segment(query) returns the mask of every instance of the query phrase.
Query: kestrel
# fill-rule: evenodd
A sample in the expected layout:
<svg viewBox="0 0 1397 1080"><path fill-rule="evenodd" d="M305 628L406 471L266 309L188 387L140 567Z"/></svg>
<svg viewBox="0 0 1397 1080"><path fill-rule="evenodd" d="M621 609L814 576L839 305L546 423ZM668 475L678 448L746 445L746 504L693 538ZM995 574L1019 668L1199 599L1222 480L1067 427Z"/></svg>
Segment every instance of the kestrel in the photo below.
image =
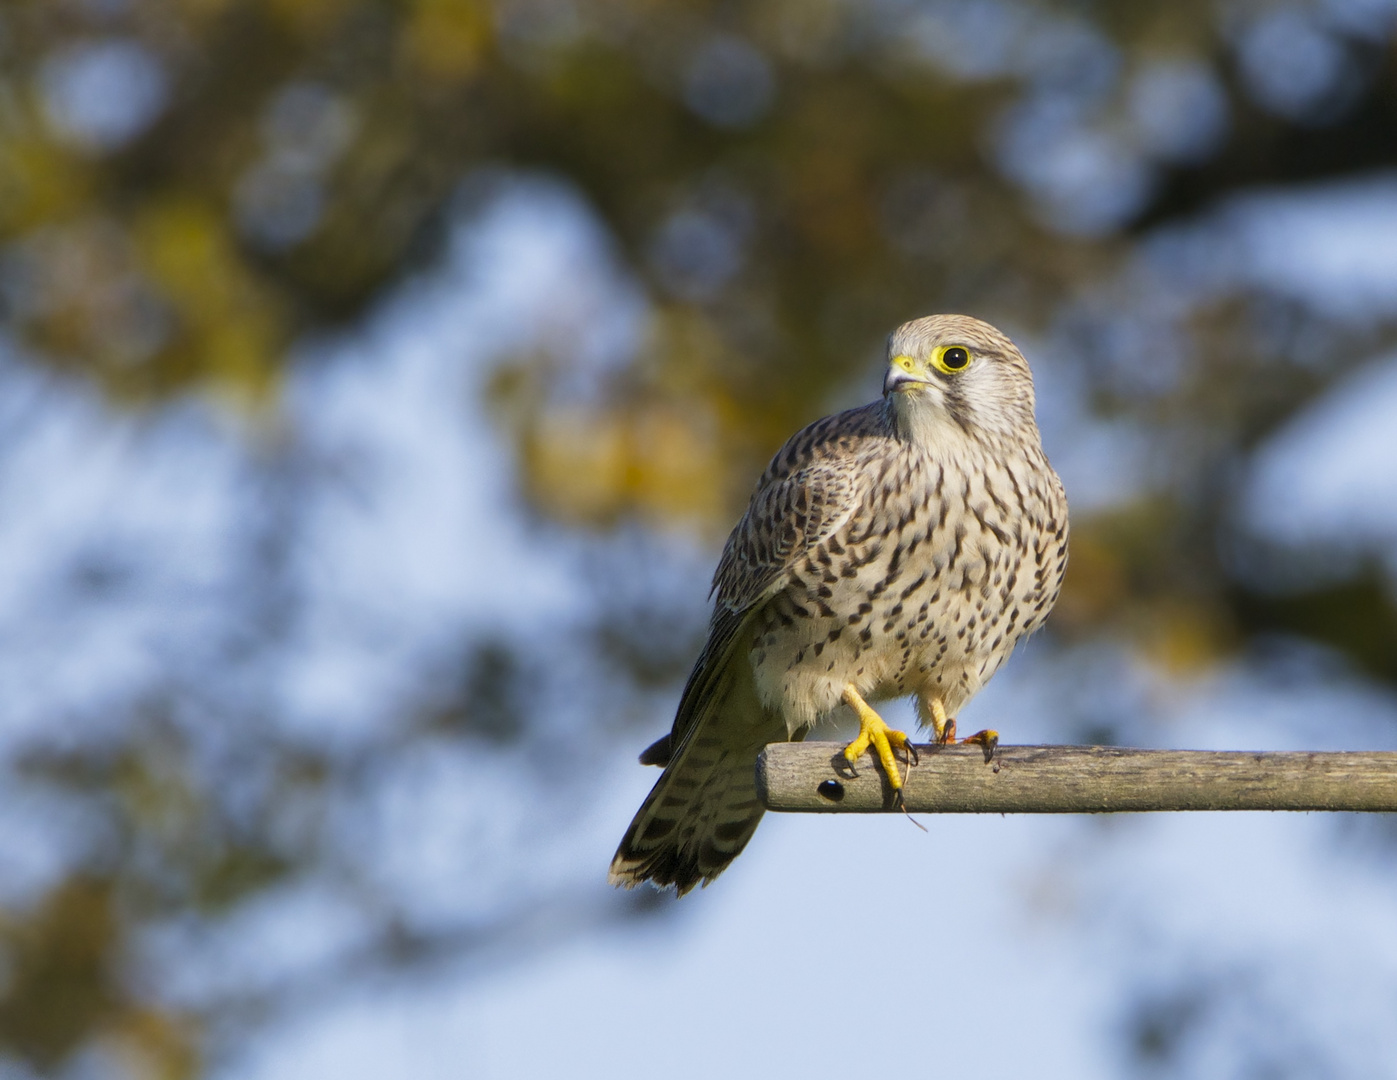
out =
<svg viewBox="0 0 1397 1080"><path fill-rule="evenodd" d="M755 758L769 742L802 739L816 722L844 705L856 714L861 734L844 749L851 764L872 746L894 790L902 786L893 748L911 748L907 735L887 725L867 702L916 695L921 719L942 743L955 739L954 715L988 682L1021 639L1041 626L1058 596L1067 560L1067 507L1062 485L1041 449L1030 366L1009 338L987 323L961 315L935 315L904 324L890 336L883 400L817 421L791 438L769 464L721 556L712 585L716 596L707 641L685 686L671 732L642 753L640 762L665 766L663 773L635 816L611 863L610 881L629 888L647 880L685 892L716 877L745 847L764 813L755 788ZM989 730L970 737L991 750L998 736Z"/></svg>

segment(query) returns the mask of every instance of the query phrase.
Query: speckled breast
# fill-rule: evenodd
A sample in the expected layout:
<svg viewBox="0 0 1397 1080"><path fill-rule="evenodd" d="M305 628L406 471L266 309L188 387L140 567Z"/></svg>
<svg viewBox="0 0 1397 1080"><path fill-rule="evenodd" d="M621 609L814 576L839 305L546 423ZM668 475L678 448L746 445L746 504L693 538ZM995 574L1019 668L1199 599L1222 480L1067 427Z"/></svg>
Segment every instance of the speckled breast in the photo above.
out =
<svg viewBox="0 0 1397 1080"><path fill-rule="evenodd" d="M1040 627L1058 596L1067 558L1066 502L1059 482L1040 450L999 455L937 461L910 448L891 466L880 464L861 513L811 550L762 608L755 629L750 659L758 691L767 706L781 709L793 734L836 707L849 683L868 699L904 696L939 697L952 715L986 683L1022 637Z"/></svg>

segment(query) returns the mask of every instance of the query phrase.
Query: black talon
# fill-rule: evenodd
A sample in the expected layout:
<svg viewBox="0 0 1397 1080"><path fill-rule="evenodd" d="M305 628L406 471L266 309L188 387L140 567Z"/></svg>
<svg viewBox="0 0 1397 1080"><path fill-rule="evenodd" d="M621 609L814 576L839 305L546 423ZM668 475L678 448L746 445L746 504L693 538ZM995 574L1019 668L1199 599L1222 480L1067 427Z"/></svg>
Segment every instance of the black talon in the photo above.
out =
<svg viewBox="0 0 1397 1080"><path fill-rule="evenodd" d="M961 740L963 744L974 743L980 745L983 749L985 763L990 763L999 741L998 732L987 729Z"/></svg>

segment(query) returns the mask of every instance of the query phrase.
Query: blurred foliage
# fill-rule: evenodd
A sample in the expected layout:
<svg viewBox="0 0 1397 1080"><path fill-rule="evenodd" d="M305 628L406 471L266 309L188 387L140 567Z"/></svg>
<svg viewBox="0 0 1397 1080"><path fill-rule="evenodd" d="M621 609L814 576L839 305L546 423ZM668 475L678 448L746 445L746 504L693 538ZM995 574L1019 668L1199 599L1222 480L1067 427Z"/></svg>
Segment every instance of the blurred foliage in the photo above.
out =
<svg viewBox="0 0 1397 1080"><path fill-rule="evenodd" d="M9 0L0 6L0 305L5 329L41 362L83 377L121 405L147 409L190 390L208 390L255 410L275 395L293 340L358 318L374 298L432 259L464 178L531 169L563 178L587 199L651 303L643 348L594 394L573 394L564 356L505 357L489 393L516 450L521 489L544 518L592 529L659 520L721 536L765 456L795 428L836 404L869 395L881 337L903 319L935 310L970 310L1024 336L1056 341L1087 376L1098 415L1125 419L1151 438L1153 490L1134 503L1074 521L1073 564L1054 630L1067 639L1117 632L1172 672L1197 671L1262 634L1295 634L1324 640L1381 679L1397 679L1397 611L1380 575L1365 572L1319 591L1279 595L1235 582L1219 554L1241 457L1389 334L1384 324L1347 325L1257 290L1210 295L1122 338L1123 312L1158 298L1122 284L1142 242L1243 192L1397 165L1397 71L1391 25L1345 20L1338 8L1254 5L768 0L743 5L692 0ZM21 770L27 782L70 792L108 823L108 843L30 909L0 915L0 1046L43 1071L98 1041L137 1075L184 1077L201 1071L200 1029L218 1010L166 1008L120 972L142 920L193 910L212 917L326 857L314 835L325 806L374 774L372 754L346 761L325 748L273 742L231 767L247 783L232 807L175 723L139 722L118 746L35 752ZM506 745L530 738L518 687L529 676L505 644L472 640L400 738ZM599 619L598 661L651 689L682 676L699 620L617 599L626 619ZM1286 71L1285 34L1314 36L1330 54L1331 77L1306 80ZM1186 1002L1140 1024L1139 1055L1159 1059L1192 1016ZM433 948L391 925L365 957L419 955ZM1073 140L1097 154L1067 162L1053 156Z"/></svg>

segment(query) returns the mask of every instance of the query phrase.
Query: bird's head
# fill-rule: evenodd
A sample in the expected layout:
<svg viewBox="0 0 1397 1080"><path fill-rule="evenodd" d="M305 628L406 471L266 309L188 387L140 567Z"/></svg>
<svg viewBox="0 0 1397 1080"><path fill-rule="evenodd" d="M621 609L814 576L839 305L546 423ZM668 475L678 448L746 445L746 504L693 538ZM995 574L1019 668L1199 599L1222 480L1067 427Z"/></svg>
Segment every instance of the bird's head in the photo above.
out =
<svg viewBox="0 0 1397 1080"><path fill-rule="evenodd" d="M949 424L972 436L1018 437L1030 434L1036 439L1033 380L1027 362L1008 337L986 322L964 315L933 315L903 324L889 338L884 394L899 429L923 438L936 438Z"/></svg>

